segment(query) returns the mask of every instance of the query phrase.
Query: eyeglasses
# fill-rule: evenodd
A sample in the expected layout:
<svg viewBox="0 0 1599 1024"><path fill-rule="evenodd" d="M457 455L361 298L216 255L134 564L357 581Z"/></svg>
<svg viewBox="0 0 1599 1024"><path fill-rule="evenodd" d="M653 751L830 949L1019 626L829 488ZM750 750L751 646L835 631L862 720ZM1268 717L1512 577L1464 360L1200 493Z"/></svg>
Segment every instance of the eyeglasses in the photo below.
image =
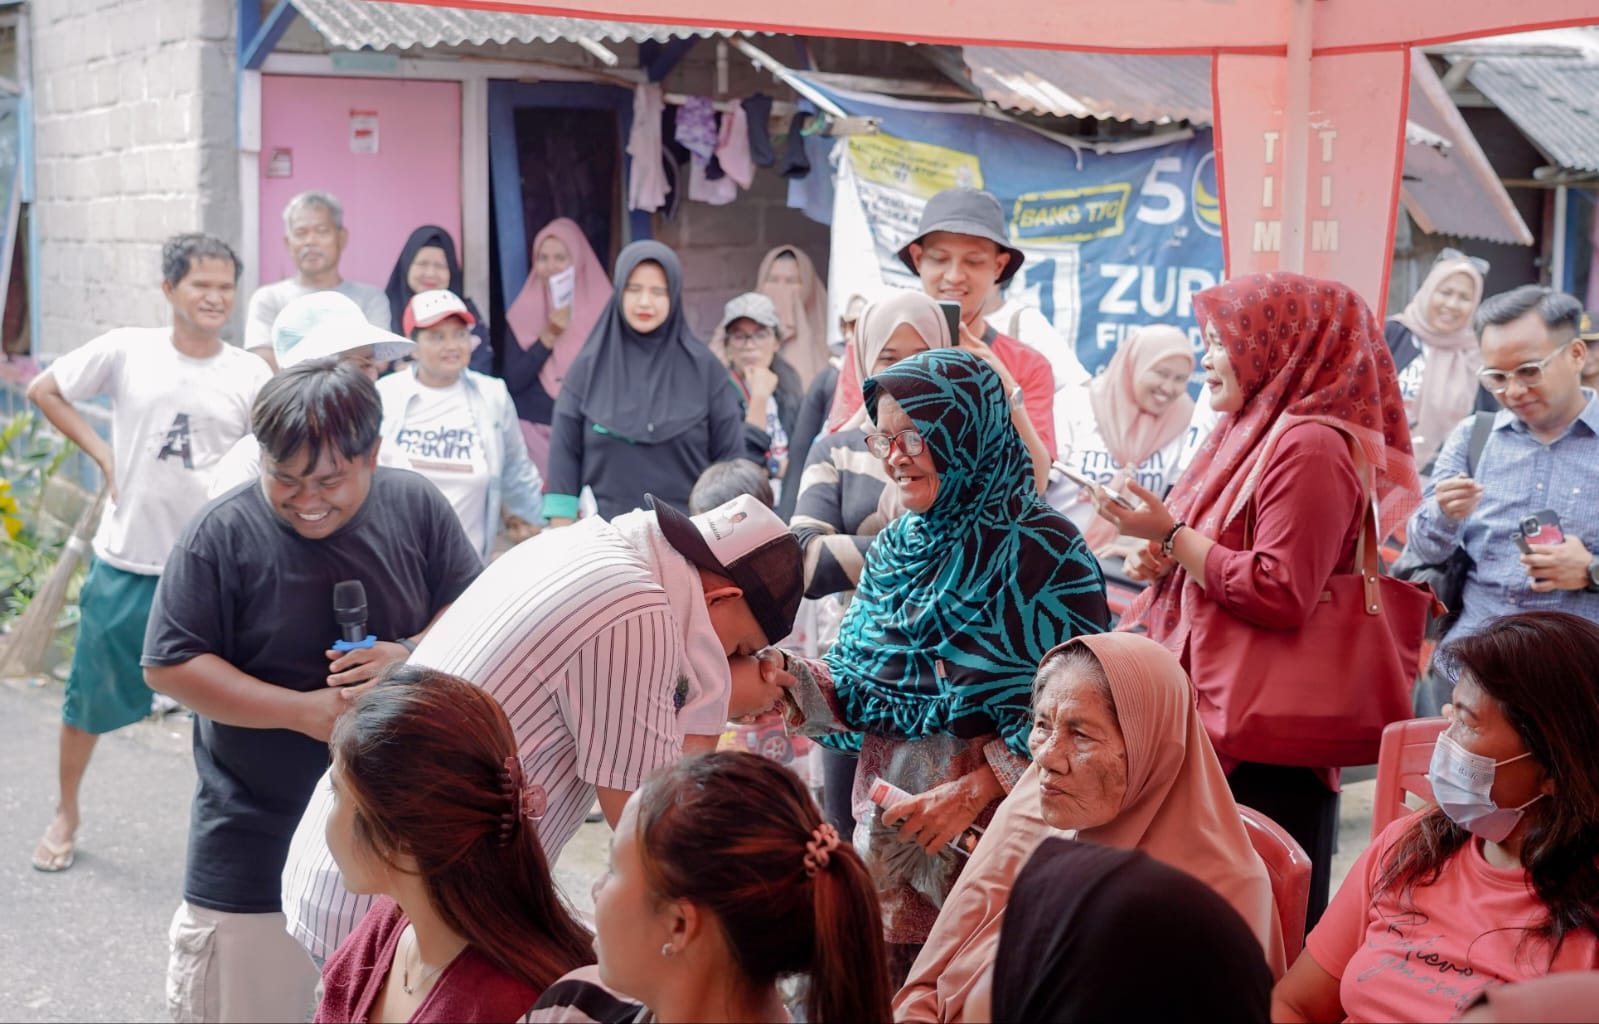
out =
<svg viewBox="0 0 1599 1024"><path fill-rule="evenodd" d="M1490 270L1490 262L1480 257L1468 256L1464 253L1452 247L1446 247L1440 251L1433 263L1439 263L1463 259L1469 261L1481 275L1486 276Z"/></svg>
<svg viewBox="0 0 1599 1024"><path fill-rule="evenodd" d="M728 343L735 346L751 346L763 343L772 337L771 329L761 328L752 333L735 332L727 335Z"/></svg>
<svg viewBox="0 0 1599 1024"><path fill-rule="evenodd" d="M1478 372L1478 376L1484 387L1493 394L1501 394L1507 391L1512 379L1525 388L1533 388L1542 384L1545 367L1557 356L1561 355L1566 349L1562 347L1555 350L1540 360L1522 364L1509 371L1493 369L1483 369Z"/></svg>
<svg viewBox="0 0 1599 1024"><path fill-rule="evenodd" d="M908 429L895 435L883 433L870 434L866 438L866 444L869 452L876 458L883 459L888 457L893 447L897 446L905 456L913 458L921 454L925 449L925 439L916 429Z"/></svg>

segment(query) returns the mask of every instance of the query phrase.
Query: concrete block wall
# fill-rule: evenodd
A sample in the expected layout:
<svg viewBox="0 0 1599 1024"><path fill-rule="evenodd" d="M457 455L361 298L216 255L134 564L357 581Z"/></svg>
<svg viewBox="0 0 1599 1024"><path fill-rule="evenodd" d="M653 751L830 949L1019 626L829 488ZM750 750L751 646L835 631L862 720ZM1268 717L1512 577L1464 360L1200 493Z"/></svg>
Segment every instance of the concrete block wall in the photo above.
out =
<svg viewBox="0 0 1599 1024"><path fill-rule="evenodd" d="M800 211L786 207L787 182L772 169L758 169L751 190L742 192L735 203L719 207L684 199L675 221L656 220L655 237L675 249L683 264L685 309L696 332L707 341L720 319L724 304L737 294L755 289L760 260L773 247L792 244L810 255L822 280L826 282L830 229L809 219Z"/></svg>
<svg viewBox="0 0 1599 1024"><path fill-rule="evenodd" d="M160 293L160 247L165 238L184 231L207 230L237 246L241 222L235 143L234 5L227 0L40 0L32 6L32 73L35 102L36 187L34 211L38 226L41 333L34 350L45 357L69 350L113 326L159 324L170 320L170 309Z"/></svg>

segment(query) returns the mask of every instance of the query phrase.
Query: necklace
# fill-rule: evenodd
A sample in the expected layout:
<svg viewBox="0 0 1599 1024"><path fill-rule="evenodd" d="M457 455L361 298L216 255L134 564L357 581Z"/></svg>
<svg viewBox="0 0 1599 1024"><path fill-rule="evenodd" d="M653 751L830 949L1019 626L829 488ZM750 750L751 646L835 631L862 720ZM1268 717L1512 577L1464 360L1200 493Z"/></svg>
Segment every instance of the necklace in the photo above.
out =
<svg viewBox="0 0 1599 1024"><path fill-rule="evenodd" d="M422 972L417 983L413 986L410 982L410 976L409 955L402 964L402 988L406 995L414 995L416 991L425 987L445 967L454 960L453 956L440 965L429 968ZM408 928L407 933L411 940L411 947L416 951L419 968L423 966L420 956L420 949L415 937L414 928Z"/></svg>

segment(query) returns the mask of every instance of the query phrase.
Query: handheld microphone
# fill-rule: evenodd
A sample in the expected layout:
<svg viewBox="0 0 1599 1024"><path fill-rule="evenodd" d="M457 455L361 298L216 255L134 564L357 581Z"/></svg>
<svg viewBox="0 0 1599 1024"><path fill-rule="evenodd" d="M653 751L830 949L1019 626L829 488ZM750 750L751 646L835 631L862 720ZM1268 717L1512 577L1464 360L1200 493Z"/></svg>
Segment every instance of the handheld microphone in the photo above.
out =
<svg viewBox="0 0 1599 1024"><path fill-rule="evenodd" d="M367 634L368 605L364 586L360 580L345 580L335 584L333 591L334 616L340 632L340 638L333 645L333 650L344 651L372 647L376 641L376 636Z"/></svg>

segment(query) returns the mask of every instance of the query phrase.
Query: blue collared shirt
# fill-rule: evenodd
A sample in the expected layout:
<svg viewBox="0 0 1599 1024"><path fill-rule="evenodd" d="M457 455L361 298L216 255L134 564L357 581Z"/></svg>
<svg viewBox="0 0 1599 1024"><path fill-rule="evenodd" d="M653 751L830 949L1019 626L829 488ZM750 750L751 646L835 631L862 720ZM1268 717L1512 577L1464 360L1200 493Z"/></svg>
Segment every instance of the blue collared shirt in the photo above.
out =
<svg viewBox="0 0 1599 1024"><path fill-rule="evenodd" d="M1577 535L1591 552L1599 555L1599 396L1586 388L1587 407L1559 438L1545 445L1510 410L1499 411L1473 476L1483 487L1482 499L1471 514L1459 522L1444 515L1434 497L1434 483L1427 484L1422 504L1409 522L1408 549L1427 563L1441 563L1459 546L1475 563L1465 582L1462 614L1449 635L1454 639L1474 633L1493 617L1535 610L1561 610L1599 622L1599 593L1564 590L1535 593L1510 534L1520 531L1521 518L1548 508L1557 512L1565 536ZM1472 422L1469 418L1455 429L1437 457L1433 482L1465 473Z"/></svg>

